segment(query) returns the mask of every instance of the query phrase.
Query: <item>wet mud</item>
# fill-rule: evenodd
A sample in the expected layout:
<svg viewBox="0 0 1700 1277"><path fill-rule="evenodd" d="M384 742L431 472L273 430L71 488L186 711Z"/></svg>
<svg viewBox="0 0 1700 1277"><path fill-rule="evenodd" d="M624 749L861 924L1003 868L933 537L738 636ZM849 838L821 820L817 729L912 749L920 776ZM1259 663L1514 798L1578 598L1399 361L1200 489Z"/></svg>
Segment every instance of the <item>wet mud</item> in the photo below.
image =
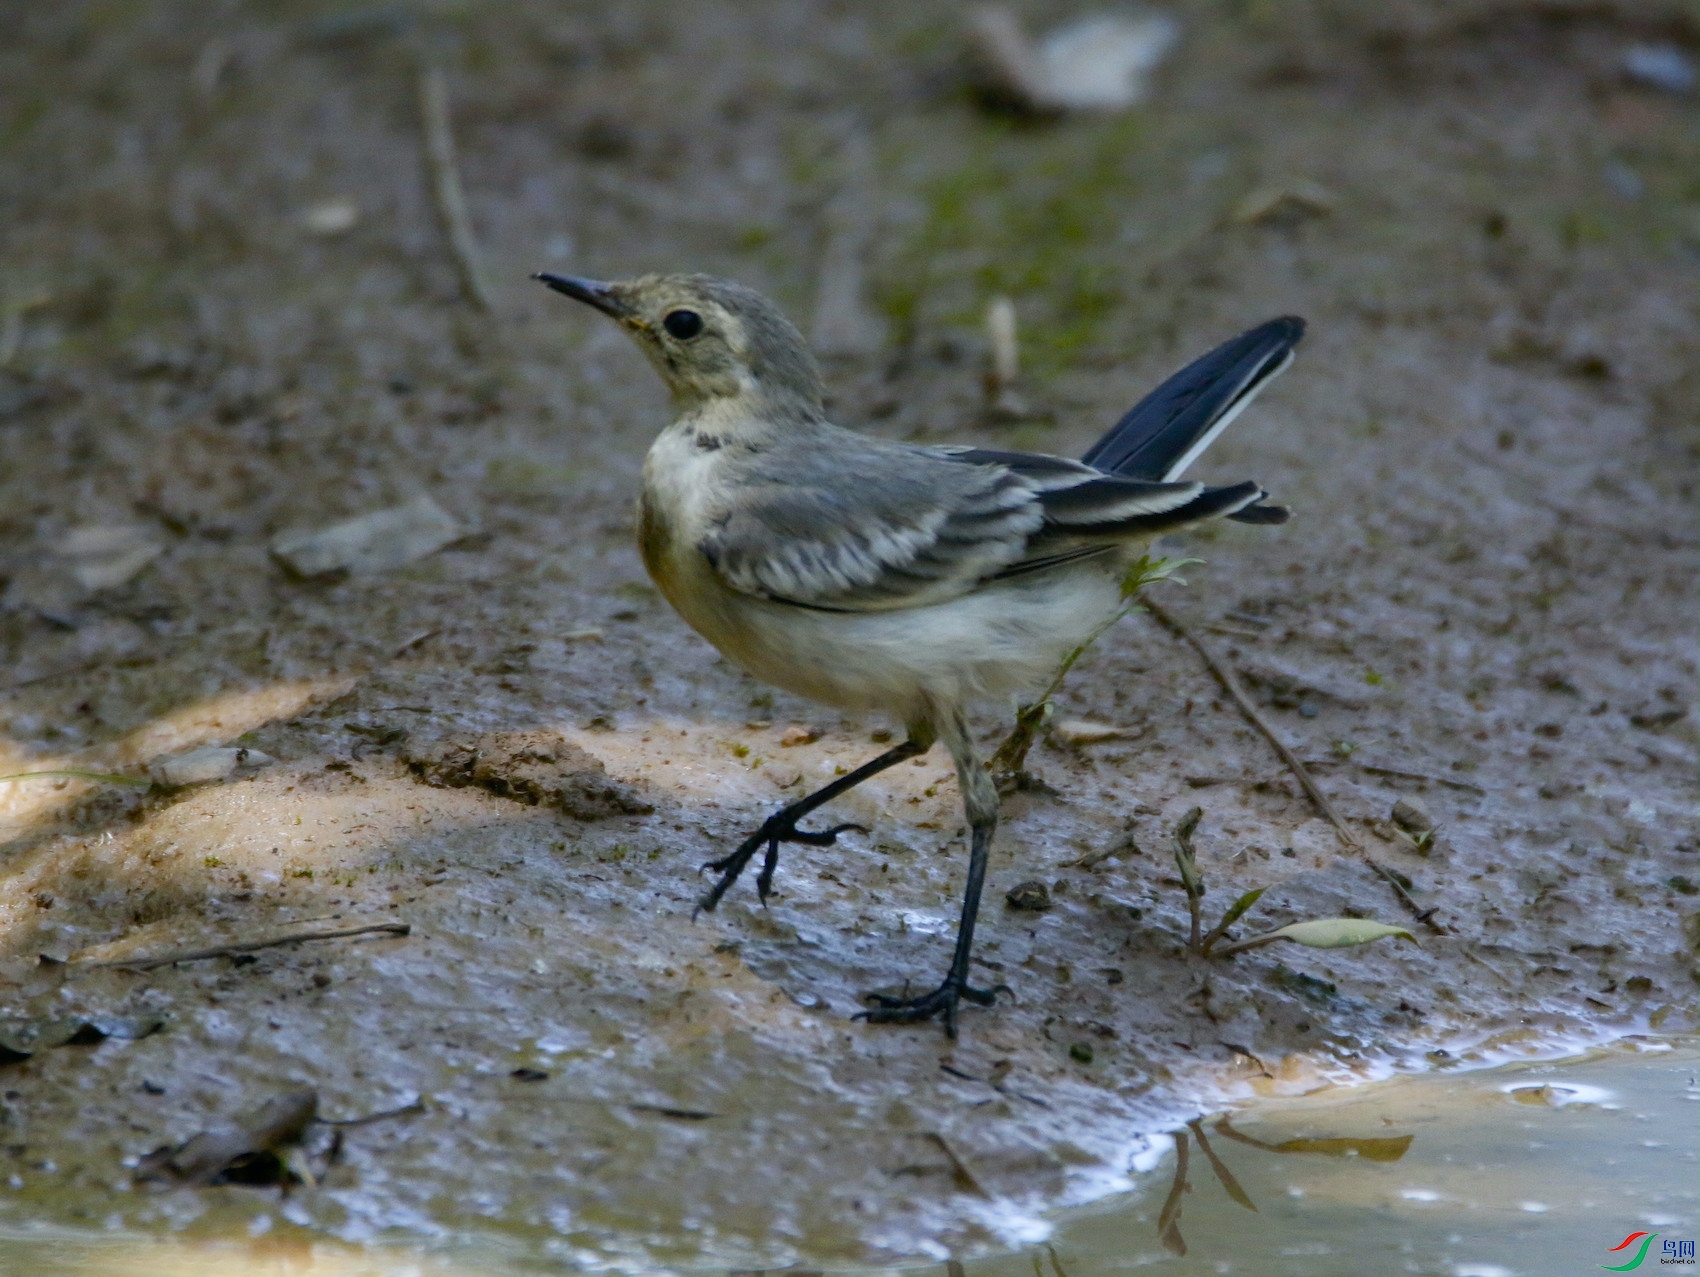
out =
<svg viewBox="0 0 1700 1277"><path fill-rule="evenodd" d="M965 1256L1043 1236L1046 1211L1108 1194L1177 1122L1240 1094L1289 1095L1475 1051L1694 1028L1695 219L1690 103L1622 78L1622 51L1653 40L1696 47L1684 9L1454 4L1403 9L1315 3L1303 20L1182 5L1183 41L1135 112L1034 125L982 115L962 86L956 20L908 5L328 7L31 6L0 56L0 281L0 772L87 772L0 784L0 1003L13 1033L70 1018L158 1018L157 1031L67 1040L5 1065L0 1207L9 1217L225 1235L260 1220L347 1240L516 1238L532 1261L756 1267ZM1258 479L1297 514L1285 528L1214 527L1158 546L1201 561L1157 598L1242 679L1354 833L1445 933L1362 949L1195 956L1169 838L1194 804L1207 918L1264 886L1239 934L1318 916L1413 921L1385 879L1342 843L1188 647L1143 615L1124 621L1069 676L1057 715L1120 729L1093 744L1046 737L1027 761L1040 781L1006 797L977 951L981 976L1013 991L961 1032L856 1023L863 992L932 984L945 963L967 851L952 771L937 751L880 776L829 809L872 832L785 851L767 908L743 887L698 918L699 873L778 805L880 752L893 725L847 719L763 688L690 634L644 579L630 530L638 465L667 408L653 375L622 337L525 280L535 270L709 269L768 290L826 344L835 415L901 437L1078 453L1143 390L1215 341L1280 312L1310 319L1301 359L1211 451L1200 476ZM422 1106L348 1131L315 1187L145 1190L134 1166L269 1098L307 1086L330 1119ZM273 558L272 542L424 496L454 518L459 538L401 568L303 579ZM416 103L420 59L442 66L491 313L469 303L434 205ZM1027 420L986 417L984 306L1001 291L1019 307ZM410 927L135 970L122 961L367 920ZM212 744L258 752L220 780L151 787L163 759ZM1438 827L1420 846L1392 809L1417 799ZM978 723L988 749L1009 727L995 705Z"/></svg>

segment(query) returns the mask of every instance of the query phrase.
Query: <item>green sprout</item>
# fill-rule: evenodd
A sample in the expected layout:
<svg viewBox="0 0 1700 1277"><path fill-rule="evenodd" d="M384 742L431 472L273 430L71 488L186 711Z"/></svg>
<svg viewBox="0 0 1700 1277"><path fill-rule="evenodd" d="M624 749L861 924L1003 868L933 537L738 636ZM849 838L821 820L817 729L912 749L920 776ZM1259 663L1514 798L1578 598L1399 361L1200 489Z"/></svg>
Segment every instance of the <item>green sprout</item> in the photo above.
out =
<svg viewBox="0 0 1700 1277"><path fill-rule="evenodd" d="M1392 936L1418 943L1414 935L1406 928L1359 918L1332 918L1301 921L1217 948L1232 926L1242 918L1262 896L1268 887L1255 888L1239 896L1208 933L1202 933L1201 904L1207 889L1197 864L1192 838L1203 817L1202 809L1196 806L1187 811L1173 832L1174 856L1187 897L1190 921L1189 950L1202 957L1223 957L1283 940L1314 948L1335 948L1361 945Z"/></svg>

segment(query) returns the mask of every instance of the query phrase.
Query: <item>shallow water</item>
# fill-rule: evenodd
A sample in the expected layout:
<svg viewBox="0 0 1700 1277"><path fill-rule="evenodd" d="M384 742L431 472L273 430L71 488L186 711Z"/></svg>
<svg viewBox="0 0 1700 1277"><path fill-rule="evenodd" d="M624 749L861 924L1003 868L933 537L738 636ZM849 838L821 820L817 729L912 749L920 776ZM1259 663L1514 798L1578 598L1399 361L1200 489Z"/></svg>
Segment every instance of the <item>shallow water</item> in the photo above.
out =
<svg viewBox="0 0 1700 1277"><path fill-rule="evenodd" d="M1656 1268L1664 1239L1694 1239L1700 1219L1698 1047L1631 1041L1568 1060L1464 1073L1436 1073L1264 1105L1192 1128L1179 1214L1164 1246L1159 1223L1175 1179L1176 1156L1167 1156L1137 1196L1060 1222L1052 1245L1068 1277L1152 1267L1170 1275L1242 1273L1264 1276L1401 1273L1472 1277L1526 1277L1589 1272L1633 1258L1640 1242L1612 1256L1607 1250L1637 1230L1658 1231L1643 1268ZM972 1266L978 1277L1025 1277L1033 1268L1031 1257L1011 1257ZM1233 1200L1233 1184L1256 1213Z"/></svg>
<svg viewBox="0 0 1700 1277"><path fill-rule="evenodd" d="M1693 1241L1699 1231L1700 1042L1630 1039L1574 1058L1472 1071L1436 1072L1252 1106L1194 1124L1156 1155L1128 1194L1058 1219L1048 1244L963 1264L966 1277L1082 1277L1150 1267L1173 1277L1242 1272L1267 1277L1400 1273L1458 1277L1542 1277L1630 1263L1648 1240L1642 1271L1683 1270L1662 1259L1665 1242ZM63 1277L237 1274L446 1277L564 1270L544 1259L543 1239L514 1235L471 1238L457 1250L345 1247L277 1220L274 1194L254 1192L196 1224L194 1237L160 1237L119 1230L35 1230L20 1216L0 1217L0 1273ZM1610 1248L1637 1231L1653 1234L1613 1253ZM946 1271L935 1261L906 1271Z"/></svg>

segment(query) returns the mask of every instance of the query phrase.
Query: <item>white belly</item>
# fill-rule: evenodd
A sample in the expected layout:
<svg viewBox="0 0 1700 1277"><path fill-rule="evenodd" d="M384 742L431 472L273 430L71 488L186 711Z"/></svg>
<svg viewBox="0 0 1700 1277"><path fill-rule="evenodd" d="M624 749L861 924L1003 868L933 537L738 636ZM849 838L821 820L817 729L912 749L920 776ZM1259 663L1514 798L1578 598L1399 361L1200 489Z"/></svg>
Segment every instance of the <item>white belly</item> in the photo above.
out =
<svg viewBox="0 0 1700 1277"><path fill-rule="evenodd" d="M1101 566L1077 567L986 588L949 602L911 610L869 613L818 613L769 605L751 619L765 667L747 664L752 673L806 696L849 708L880 708L908 718L933 706L964 705L982 699L1036 694L1051 680L1064 658L1112 615L1120 602L1115 573Z"/></svg>
<svg viewBox="0 0 1700 1277"><path fill-rule="evenodd" d="M696 566L675 562L654 578L684 619L728 657L756 677L804 697L845 708L883 710L904 721L930 717L934 708L1039 692L1055 674L1063 659L1115 613L1119 605L1120 558L1113 556L998 583L951 601L914 609L868 612L830 612L772 602L730 591L697 555Z"/></svg>

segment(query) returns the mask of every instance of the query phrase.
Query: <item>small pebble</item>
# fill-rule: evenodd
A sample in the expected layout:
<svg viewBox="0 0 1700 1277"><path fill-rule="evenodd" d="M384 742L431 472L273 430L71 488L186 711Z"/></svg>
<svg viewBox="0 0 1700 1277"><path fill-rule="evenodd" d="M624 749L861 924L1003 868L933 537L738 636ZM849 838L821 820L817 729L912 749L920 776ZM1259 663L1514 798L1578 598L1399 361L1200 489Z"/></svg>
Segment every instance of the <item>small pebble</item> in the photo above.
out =
<svg viewBox="0 0 1700 1277"><path fill-rule="evenodd" d="M1018 911L1041 912L1049 909L1052 904L1050 891L1042 881L1027 881L1017 885L1006 894L1006 902L1010 908Z"/></svg>
<svg viewBox="0 0 1700 1277"><path fill-rule="evenodd" d="M1396 826L1415 836L1433 832L1437 827L1435 819L1420 800L1409 798L1402 798L1396 802L1391 811L1390 818Z"/></svg>
<svg viewBox="0 0 1700 1277"><path fill-rule="evenodd" d="M346 198L333 198L309 206L301 215L302 226L311 234L327 238L341 235L353 229L360 221L360 209L354 200Z"/></svg>
<svg viewBox="0 0 1700 1277"><path fill-rule="evenodd" d="M1319 184L1305 179L1294 178L1278 183L1269 183L1256 187L1239 201L1229 213L1229 221L1238 224L1249 224L1275 222L1295 222L1308 217L1324 216L1332 212L1336 202L1334 196Z"/></svg>
<svg viewBox="0 0 1700 1277"><path fill-rule="evenodd" d="M425 495L403 505L381 510L317 530L280 534L269 546L273 557L294 575L310 578L343 571L355 574L370 574L393 570L438 551L466 533L461 524Z"/></svg>
<svg viewBox="0 0 1700 1277"><path fill-rule="evenodd" d="M1078 1042L1070 1046L1069 1053L1071 1059L1082 1064L1091 1064L1094 1059L1094 1051L1091 1045L1083 1042Z"/></svg>
<svg viewBox="0 0 1700 1277"><path fill-rule="evenodd" d="M162 786L175 787L226 779L241 767L257 767L269 764L274 760L260 751L243 747L208 746L160 761L153 768L155 778Z"/></svg>
<svg viewBox="0 0 1700 1277"><path fill-rule="evenodd" d="M163 552L163 546L156 541L148 529L132 525L97 525L71 528L54 548L57 555L67 561L72 574L83 589L91 591L109 589L127 583Z"/></svg>
<svg viewBox="0 0 1700 1277"><path fill-rule="evenodd" d="M1624 76L1630 81L1671 94L1684 95L1692 93L1700 79L1693 61L1673 44L1635 45L1625 51L1621 64Z"/></svg>
<svg viewBox="0 0 1700 1277"><path fill-rule="evenodd" d="M1001 6L986 6L974 11L970 21L970 45L981 89L996 103L1041 115L1083 111L1120 111L1140 103L1148 94L1150 76L1177 44L1181 30L1175 19L1163 14L1126 15L1113 12L1090 13L1061 25L1035 41L1026 34L1014 12Z"/></svg>
<svg viewBox="0 0 1700 1277"><path fill-rule="evenodd" d="M1050 726L1049 734L1052 739L1070 748L1074 748L1121 739L1129 734L1127 729L1110 724L1085 720L1060 720Z"/></svg>
<svg viewBox="0 0 1700 1277"><path fill-rule="evenodd" d="M785 731L781 738L780 743L782 747L792 747L812 743L820 739L821 733L818 729L801 725L793 725Z"/></svg>
<svg viewBox="0 0 1700 1277"><path fill-rule="evenodd" d="M1618 160L1607 163L1602 170L1602 177L1612 193L1627 202L1637 201L1645 195L1645 182L1636 170Z"/></svg>

